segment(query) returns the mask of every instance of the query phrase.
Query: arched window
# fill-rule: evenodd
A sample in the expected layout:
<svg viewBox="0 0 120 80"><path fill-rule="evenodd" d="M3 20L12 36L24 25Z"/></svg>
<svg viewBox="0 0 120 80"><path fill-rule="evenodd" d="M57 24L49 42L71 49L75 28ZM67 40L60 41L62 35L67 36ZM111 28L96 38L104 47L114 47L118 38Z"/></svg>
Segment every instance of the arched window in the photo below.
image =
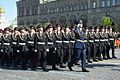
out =
<svg viewBox="0 0 120 80"><path fill-rule="evenodd" d="M19 24L20 25L24 25L24 21L22 19Z"/></svg>
<svg viewBox="0 0 120 80"><path fill-rule="evenodd" d="M55 24L57 19L56 17L51 17L50 22L53 24Z"/></svg>
<svg viewBox="0 0 120 80"><path fill-rule="evenodd" d="M33 19L32 24L34 25L38 23L39 22L35 19Z"/></svg>
<svg viewBox="0 0 120 80"><path fill-rule="evenodd" d="M74 23L76 20L76 16L75 15L71 15L69 18L70 24L74 24Z"/></svg>
<svg viewBox="0 0 120 80"><path fill-rule="evenodd" d="M59 22L63 25L65 25L66 21L66 17L65 16L61 16L59 20Z"/></svg>
<svg viewBox="0 0 120 80"><path fill-rule="evenodd" d="M112 2L112 6L116 6L117 1L115 0L110 1Z"/></svg>
<svg viewBox="0 0 120 80"><path fill-rule="evenodd" d="M29 19L26 23L26 25L30 25L30 22Z"/></svg>

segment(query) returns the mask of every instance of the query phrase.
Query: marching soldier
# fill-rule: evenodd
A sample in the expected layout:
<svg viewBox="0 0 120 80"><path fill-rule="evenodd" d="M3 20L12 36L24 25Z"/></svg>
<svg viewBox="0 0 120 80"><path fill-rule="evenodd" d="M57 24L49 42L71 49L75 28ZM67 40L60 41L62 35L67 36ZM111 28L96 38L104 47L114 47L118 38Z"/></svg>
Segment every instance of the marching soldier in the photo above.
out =
<svg viewBox="0 0 120 80"><path fill-rule="evenodd" d="M5 61L7 66L7 67L11 67L12 63L12 58L11 60L12 55L11 52L12 54L11 42L12 42L10 29L9 28L5 28L4 30L3 39L3 49L4 53L3 56L4 54L1 65L3 66L4 64Z"/></svg>
<svg viewBox="0 0 120 80"><path fill-rule="evenodd" d="M47 45L47 49L46 50L48 53L48 57L47 58L49 62L49 64L53 65L52 66L52 69L55 70L60 70L56 67L57 61L56 63L57 59L56 48L55 43L56 45L55 35L54 34L52 25L48 25L48 26L45 33L46 33Z"/></svg>
<svg viewBox="0 0 120 80"><path fill-rule="evenodd" d="M109 52L110 50L110 46L108 33L108 28L106 28L105 31L105 36L106 48L107 59L112 59L110 56Z"/></svg>
<svg viewBox="0 0 120 80"><path fill-rule="evenodd" d="M68 25L66 25L64 31L62 32L62 36L63 46L63 50L62 59L63 59L61 63L65 63L68 62L69 58L70 54L71 56L70 51L70 30Z"/></svg>
<svg viewBox="0 0 120 80"><path fill-rule="evenodd" d="M74 63L75 63L78 58L79 60L80 54L82 57L82 71L84 72L88 72L90 71L86 70L86 47L84 43L84 37L85 33L81 30L83 30L83 27L79 26L76 26L75 31L75 39L76 37L75 46L75 52L72 57L70 63L68 63L68 67L70 70L71 72L73 70L72 67Z"/></svg>
<svg viewBox="0 0 120 80"><path fill-rule="evenodd" d="M70 63L72 55L74 54L74 48L75 50L74 46L75 40L75 35L74 31L75 29L75 25L73 25L72 27L71 25L71 29L70 32L71 30L70 35L70 53L68 63Z"/></svg>
<svg viewBox="0 0 120 80"><path fill-rule="evenodd" d="M37 65L36 67L37 61L37 52L35 50L35 31L34 26L30 26L30 28L29 32L27 36L28 40L27 39L28 43L27 41L28 53L27 51L28 55L27 53L28 59L29 59L31 63L30 62L31 70L36 70Z"/></svg>
<svg viewBox="0 0 120 80"><path fill-rule="evenodd" d="M91 48L89 40L90 35L89 32L89 28L87 26L85 33L85 39L86 43L85 41L86 46L86 50L88 63L92 63L91 59L90 61L91 55Z"/></svg>
<svg viewBox="0 0 120 80"><path fill-rule="evenodd" d="M16 28L14 28L14 30L12 34L12 41L13 55L13 59L14 67L15 67L19 66L17 65L21 63L19 63L20 61L20 55L19 51L18 38L20 34L19 30L16 26Z"/></svg>
<svg viewBox="0 0 120 80"><path fill-rule="evenodd" d="M115 49L114 45L115 39L115 35L113 31L112 27L109 27L108 29L109 31L109 35L108 33L109 39L110 47L112 50L112 58L117 58L115 55Z"/></svg>
<svg viewBox="0 0 120 80"><path fill-rule="evenodd" d="M59 63L61 68L65 68L65 66L63 66L63 44L62 37L61 26L58 24L56 24L56 31L53 33L55 33L56 47L56 53L57 53L59 58L58 58L57 62L58 61L57 63Z"/></svg>
<svg viewBox="0 0 120 80"><path fill-rule="evenodd" d="M99 59L100 60L102 59L99 58L100 54L100 38L99 31L99 27L95 27L95 35L94 33L95 38L94 43L95 43L94 48L94 55L95 53L94 60L92 61L98 62ZM98 60L97 60L97 56L98 58Z"/></svg>
<svg viewBox="0 0 120 80"><path fill-rule="evenodd" d="M101 52L99 53L103 54L103 59L107 59L106 50L107 46L106 48L105 37L105 30L102 26L101 30L102 30L100 34L100 38L101 46ZM100 56L101 56L101 55L100 54Z"/></svg>
<svg viewBox="0 0 120 80"><path fill-rule="evenodd" d="M37 30L35 42L35 46L37 46L37 49L36 47L38 54L38 59L41 63L41 64L43 71L48 72L48 70L46 66L47 64L47 50L48 52L47 47L47 40L46 33L45 35L44 29L42 25L38 25L37 28Z"/></svg>
<svg viewBox="0 0 120 80"><path fill-rule="evenodd" d="M23 70L27 70L28 56L27 55L28 49L26 43L27 45L28 40L27 35L29 33L27 33L25 28L21 27L20 29L19 42L19 49L21 56L21 62L22 64L21 65Z"/></svg>
<svg viewBox="0 0 120 80"><path fill-rule="evenodd" d="M4 54L3 51L3 31L4 30L0 29L0 64L3 62L1 62Z"/></svg>

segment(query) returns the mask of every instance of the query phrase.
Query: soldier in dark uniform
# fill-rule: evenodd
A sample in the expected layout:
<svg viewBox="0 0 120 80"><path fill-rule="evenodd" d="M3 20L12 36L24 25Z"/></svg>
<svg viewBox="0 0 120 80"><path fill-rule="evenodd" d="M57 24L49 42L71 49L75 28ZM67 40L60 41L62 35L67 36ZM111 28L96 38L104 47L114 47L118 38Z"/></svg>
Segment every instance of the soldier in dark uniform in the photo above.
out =
<svg viewBox="0 0 120 80"><path fill-rule="evenodd" d="M86 47L87 59L88 63L92 63L91 59L90 61L91 57L91 48L89 40L90 35L89 32L89 28L87 27L85 31L85 39L86 43L85 41Z"/></svg>
<svg viewBox="0 0 120 80"><path fill-rule="evenodd" d="M70 71L74 70L72 68L73 64L77 61L76 60L80 58L80 54L82 58L82 71L84 72L88 72L90 71L86 70L86 47L84 43L84 37L85 33L81 30L83 30L83 27L79 26L78 27L78 23L75 29L75 39L76 37L75 46L75 52L72 57L70 63L68 63L68 67L70 70Z"/></svg>
<svg viewBox="0 0 120 80"><path fill-rule="evenodd" d="M95 35L94 33L95 38L94 43L95 43L94 48L94 54L97 54L94 56L94 60L92 61L98 62L98 60L100 60L102 59L99 58L100 54L100 38L99 31L99 27L95 27ZM99 59L97 60L97 57Z"/></svg>
<svg viewBox="0 0 120 80"><path fill-rule="evenodd" d="M2 58L4 53L3 52L3 31L4 30L0 29L0 66L1 64Z"/></svg>
<svg viewBox="0 0 120 80"><path fill-rule="evenodd" d="M103 59L107 59L106 56L106 44L104 40L105 40L105 30L102 26L101 29L100 36L101 48L100 53L103 54Z"/></svg>
<svg viewBox="0 0 120 80"><path fill-rule="evenodd" d="M75 35L74 31L75 29L75 25L74 25L72 26L71 27L71 28L70 32L71 30L70 35L70 55L69 56L68 63L70 63L71 59L72 55L73 56L75 48L74 47L75 39Z"/></svg>
<svg viewBox="0 0 120 80"><path fill-rule="evenodd" d="M36 67L37 61L37 56L38 58L37 53L35 50L35 30L34 26L30 26L30 29L28 35L27 36L28 40L27 44L28 50L27 54L28 52L27 57L28 55L28 60L30 60L31 71L32 70L36 70L37 65Z"/></svg>
<svg viewBox="0 0 120 80"><path fill-rule="evenodd" d="M65 66L63 66L63 44L62 37L61 26L58 24L56 24L56 28L55 29L57 30L54 30L56 43L56 54L57 52L59 59L58 57L57 63L59 63L61 68L65 68Z"/></svg>
<svg viewBox="0 0 120 80"><path fill-rule="evenodd" d="M63 56L62 60L63 59L61 63L65 63L68 62L69 58L70 54L71 56L70 51L70 30L69 25L66 25L64 31L63 30L62 35L63 47L63 51L62 58ZM69 60L69 62L70 62L70 61Z"/></svg>
<svg viewBox="0 0 120 80"><path fill-rule="evenodd" d="M20 60L20 55L19 50L18 39L20 32L19 33L19 28L17 27L15 28L14 29L14 30L12 34L12 41L13 55L13 61L14 67L17 67L20 63L19 64Z"/></svg>
<svg viewBox="0 0 120 80"><path fill-rule="evenodd" d="M52 65L52 69L55 70L59 70L56 66L57 63L56 60L57 62L56 58L57 60L56 56L57 58L56 52L56 48L55 43L56 45L55 35L54 34L52 25L50 25L52 24L48 25L45 33L46 33L47 45L47 49L46 50L48 53L47 60L48 58L48 63Z"/></svg>
<svg viewBox="0 0 120 80"><path fill-rule="evenodd" d="M106 49L107 59L112 59L110 56L109 52L110 50L110 46L108 33L108 28L106 26L105 31L105 37Z"/></svg>
<svg viewBox="0 0 120 80"><path fill-rule="evenodd" d="M42 25L38 25L37 28L36 37L35 42L35 46L37 46L37 49L36 47L38 54L38 59L41 64L43 71L48 72L48 70L46 66L47 64L47 49L46 51L47 47L47 40L45 39L47 39L45 34L44 29Z"/></svg>
<svg viewBox="0 0 120 80"><path fill-rule="evenodd" d="M115 35L113 31L112 27L110 27L108 28L109 32L108 34L109 38L110 47L112 50L112 58L117 58L115 55L115 49L114 45L115 39Z"/></svg>
<svg viewBox="0 0 120 80"><path fill-rule="evenodd" d="M97 61L96 58L96 53L94 52L95 46L95 35L94 37L95 32L94 27L91 26L90 29L89 34L89 38L90 50L91 57L94 59L92 60L96 62Z"/></svg>
<svg viewBox="0 0 120 80"><path fill-rule="evenodd" d="M20 29L19 42L19 49L21 56L21 65L23 70L27 70L28 57L27 54L28 50L27 45L28 40L27 36L28 38L27 34L29 33L26 32L26 28L22 27Z"/></svg>
<svg viewBox="0 0 120 80"><path fill-rule="evenodd" d="M11 60L12 54L11 42L12 42L10 29L9 28L5 28L4 30L3 39L3 48L4 54L1 65L3 66L5 61L7 66L7 67L11 67L12 63L12 58Z"/></svg>

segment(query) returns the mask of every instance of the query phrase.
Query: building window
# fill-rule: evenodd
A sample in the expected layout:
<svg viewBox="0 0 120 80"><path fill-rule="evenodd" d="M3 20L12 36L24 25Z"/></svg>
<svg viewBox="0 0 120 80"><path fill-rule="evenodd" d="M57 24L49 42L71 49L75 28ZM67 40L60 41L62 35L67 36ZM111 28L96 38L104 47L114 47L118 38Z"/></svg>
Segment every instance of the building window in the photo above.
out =
<svg viewBox="0 0 120 80"><path fill-rule="evenodd" d="M112 0L112 6L116 6L116 0Z"/></svg>
<svg viewBox="0 0 120 80"><path fill-rule="evenodd" d="M94 1L92 5L92 8L96 8L96 2Z"/></svg>
<svg viewBox="0 0 120 80"><path fill-rule="evenodd" d="M30 9L29 5L26 9L26 15L29 16L30 14Z"/></svg>
<svg viewBox="0 0 120 80"><path fill-rule="evenodd" d="M110 0L107 0L106 2L106 6L109 7L110 5Z"/></svg>
<svg viewBox="0 0 120 80"><path fill-rule="evenodd" d="M34 25L38 23L38 22L35 18L32 23Z"/></svg>
<svg viewBox="0 0 120 80"><path fill-rule="evenodd" d="M102 0L101 3L101 7L105 7L105 0Z"/></svg>

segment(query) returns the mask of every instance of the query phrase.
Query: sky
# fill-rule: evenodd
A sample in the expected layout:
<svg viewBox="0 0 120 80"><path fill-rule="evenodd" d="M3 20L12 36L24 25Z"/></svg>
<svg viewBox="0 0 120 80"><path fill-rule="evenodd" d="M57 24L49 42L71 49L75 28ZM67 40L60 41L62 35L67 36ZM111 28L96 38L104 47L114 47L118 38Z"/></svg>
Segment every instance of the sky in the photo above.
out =
<svg viewBox="0 0 120 80"><path fill-rule="evenodd" d="M17 12L16 1L19 1L17 0L0 0L0 7L3 7L5 10L5 16L6 20L14 20L17 16Z"/></svg>

